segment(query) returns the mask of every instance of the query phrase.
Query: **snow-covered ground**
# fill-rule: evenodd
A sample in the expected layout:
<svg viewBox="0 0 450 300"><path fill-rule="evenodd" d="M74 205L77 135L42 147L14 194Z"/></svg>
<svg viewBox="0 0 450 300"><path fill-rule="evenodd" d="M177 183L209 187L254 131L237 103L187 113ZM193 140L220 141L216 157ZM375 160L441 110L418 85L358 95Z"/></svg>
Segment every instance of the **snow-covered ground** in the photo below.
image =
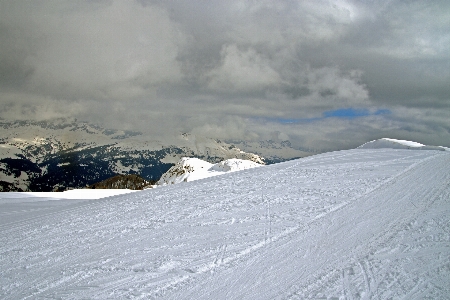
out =
<svg viewBox="0 0 450 300"><path fill-rule="evenodd" d="M450 153L446 151L416 151L397 149L355 149L328 153L283 163L231 173L199 180L95 200L75 200L16 202L12 201L0 202L0 299L7 299L155 299L450 299Z"/></svg>

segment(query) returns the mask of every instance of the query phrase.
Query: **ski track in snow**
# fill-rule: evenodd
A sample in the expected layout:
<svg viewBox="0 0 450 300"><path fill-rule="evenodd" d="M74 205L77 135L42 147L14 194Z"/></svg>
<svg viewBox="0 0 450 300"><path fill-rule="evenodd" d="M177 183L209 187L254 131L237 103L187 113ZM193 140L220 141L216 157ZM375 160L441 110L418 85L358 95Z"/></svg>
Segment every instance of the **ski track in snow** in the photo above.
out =
<svg viewBox="0 0 450 300"><path fill-rule="evenodd" d="M0 299L121 299L125 298L150 299L446 299L450 297L450 158L449 152L377 149L340 151L191 182L97 200L67 200L34 202L0 203Z"/></svg>

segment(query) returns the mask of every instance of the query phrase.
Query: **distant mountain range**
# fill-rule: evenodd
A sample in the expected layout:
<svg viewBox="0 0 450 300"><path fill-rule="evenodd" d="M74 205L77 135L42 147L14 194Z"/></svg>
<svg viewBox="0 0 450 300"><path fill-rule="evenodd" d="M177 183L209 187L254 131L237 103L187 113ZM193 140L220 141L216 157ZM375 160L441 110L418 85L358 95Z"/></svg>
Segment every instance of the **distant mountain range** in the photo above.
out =
<svg viewBox="0 0 450 300"><path fill-rule="evenodd" d="M257 163L271 163L308 155L305 151L293 149L287 141L277 143L272 141L257 143L249 143L238 141L232 143L184 133L174 137L168 137L163 141L155 140L141 132L106 129L86 122L79 122L75 119L58 119L49 121L10 121L0 120L0 191L51 191L85 187L104 180L119 174L138 174L148 181L156 181L182 157L196 157L214 164L226 159L235 158L253 161ZM261 154L267 154L264 159Z"/></svg>

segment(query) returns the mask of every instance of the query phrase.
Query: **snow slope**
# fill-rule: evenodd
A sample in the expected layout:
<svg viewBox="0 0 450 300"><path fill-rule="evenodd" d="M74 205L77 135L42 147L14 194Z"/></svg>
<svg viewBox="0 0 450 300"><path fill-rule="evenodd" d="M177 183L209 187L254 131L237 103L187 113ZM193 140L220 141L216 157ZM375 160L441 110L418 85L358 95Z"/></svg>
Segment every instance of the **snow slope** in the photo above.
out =
<svg viewBox="0 0 450 300"><path fill-rule="evenodd" d="M127 298L148 299L450 299L450 153L443 151L417 151L389 149L355 149L323 154L303 159L236 172L178 185L173 185L97 200L66 200L0 204L0 299L123 299Z"/></svg>
<svg viewBox="0 0 450 300"><path fill-rule="evenodd" d="M216 164L212 164L203 160L197 158L183 157L172 167L165 173L161 177L157 184L158 185L162 185L175 184L183 182L187 182L223 174L226 172L233 172L253 168L262 166L262 165L252 161L239 159L227 159Z"/></svg>

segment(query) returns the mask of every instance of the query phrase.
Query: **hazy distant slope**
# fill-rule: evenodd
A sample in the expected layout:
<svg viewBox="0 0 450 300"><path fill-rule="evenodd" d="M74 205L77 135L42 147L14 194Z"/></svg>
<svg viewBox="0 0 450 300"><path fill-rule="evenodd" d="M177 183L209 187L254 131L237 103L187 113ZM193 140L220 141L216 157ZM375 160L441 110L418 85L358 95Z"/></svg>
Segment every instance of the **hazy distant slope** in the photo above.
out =
<svg viewBox="0 0 450 300"><path fill-rule="evenodd" d="M194 299L446 299L450 293L450 243L450 153L441 151L416 151L392 149L357 149L323 154L303 159L236 172L178 185L172 185L111 198L84 202L54 201L0 204L0 212L9 218L0 218L0 299L42 298ZM13 214L20 214L20 221L14 221Z"/></svg>

